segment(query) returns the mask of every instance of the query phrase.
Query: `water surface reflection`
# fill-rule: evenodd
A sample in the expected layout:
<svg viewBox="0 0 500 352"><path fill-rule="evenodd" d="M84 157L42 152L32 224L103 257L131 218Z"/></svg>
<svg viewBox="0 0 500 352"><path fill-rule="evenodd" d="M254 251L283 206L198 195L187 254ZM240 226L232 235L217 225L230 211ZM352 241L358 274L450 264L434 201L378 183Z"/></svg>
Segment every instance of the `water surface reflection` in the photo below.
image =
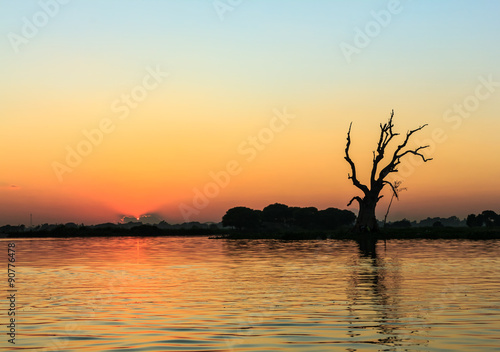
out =
<svg viewBox="0 0 500 352"><path fill-rule="evenodd" d="M413 241L390 241L367 247L351 241L334 241L210 240L206 238L158 238L127 238L16 240L19 284L19 331L17 348L34 351L182 351L261 351L280 350L303 351L395 351L404 349L410 351L490 351L500 345L500 267L499 263L500 241L417 240ZM3 340L0 345L5 350L13 349ZM7 241L0 241L5 250Z"/></svg>

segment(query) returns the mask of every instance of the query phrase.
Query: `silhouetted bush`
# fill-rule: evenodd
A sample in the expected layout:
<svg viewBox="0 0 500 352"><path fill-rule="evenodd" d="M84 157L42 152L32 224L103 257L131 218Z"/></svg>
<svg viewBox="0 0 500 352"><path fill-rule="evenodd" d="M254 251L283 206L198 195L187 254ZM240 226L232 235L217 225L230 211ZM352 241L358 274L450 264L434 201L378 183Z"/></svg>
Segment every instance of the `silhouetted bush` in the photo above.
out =
<svg viewBox="0 0 500 352"><path fill-rule="evenodd" d="M483 221L485 225L489 227L497 225L500 221L500 216L495 213L494 211L490 210L486 210L481 213L481 214L483 217Z"/></svg>
<svg viewBox="0 0 500 352"><path fill-rule="evenodd" d="M352 225L356 218L355 214L348 210L342 210L334 208L330 208L319 211L314 207L289 207L283 204L276 203L266 206L261 212L243 207L238 207L228 210L224 216L222 221L224 226L233 226L239 229L254 229L258 227L270 231L286 229L299 230L333 230L343 226Z"/></svg>
<svg viewBox="0 0 500 352"><path fill-rule="evenodd" d="M260 212L246 207L236 207L228 210L222 219L223 226L228 227L234 227L240 230L243 229L253 229L258 227L260 223Z"/></svg>
<svg viewBox="0 0 500 352"><path fill-rule="evenodd" d="M305 208L297 207L290 208L291 212L291 216L293 220L293 225L305 229L310 229L315 227L318 214L318 209L314 207L307 207Z"/></svg>
<svg viewBox="0 0 500 352"><path fill-rule="evenodd" d="M441 222L442 226L453 227L466 226L465 221L460 220L457 216L450 216L449 218L433 217L428 217L425 219L421 220L417 223L416 221L412 222L412 226L427 227L433 226L435 222Z"/></svg>
<svg viewBox="0 0 500 352"><path fill-rule="evenodd" d="M469 214L466 221L468 227L480 227L482 226L484 221L484 217L481 215L476 216L475 214Z"/></svg>
<svg viewBox="0 0 500 352"><path fill-rule="evenodd" d="M466 221L468 227L480 227L484 225L488 227L500 226L500 215L495 212L491 210L486 210L481 213L477 215L475 214L469 214Z"/></svg>
<svg viewBox="0 0 500 352"><path fill-rule="evenodd" d="M400 228L407 228L411 227L411 223L408 219L405 219L397 221L391 223L387 225L387 227Z"/></svg>
<svg viewBox="0 0 500 352"><path fill-rule="evenodd" d="M317 215L317 223L320 229L335 229L342 226L348 225L352 225L357 217L350 211L346 210L342 210L335 208L327 208L327 209L319 211Z"/></svg>
<svg viewBox="0 0 500 352"><path fill-rule="evenodd" d="M277 203L266 206L262 211L262 220L268 222L282 224L286 224L290 222L292 210L286 205Z"/></svg>

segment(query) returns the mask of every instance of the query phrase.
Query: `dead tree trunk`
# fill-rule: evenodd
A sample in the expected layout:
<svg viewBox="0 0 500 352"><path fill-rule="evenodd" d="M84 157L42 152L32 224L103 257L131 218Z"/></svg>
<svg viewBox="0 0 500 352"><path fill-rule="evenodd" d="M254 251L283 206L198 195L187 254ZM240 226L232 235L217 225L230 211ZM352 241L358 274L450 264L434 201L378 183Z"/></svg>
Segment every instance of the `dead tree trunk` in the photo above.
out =
<svg viewBox="0 0 500 352"><path fill-rule="evenodd" d="M392 128L394 127L393 122L394 111L392 111L389 120L384 125L380 124L380 135L376 151L373 151L373 163L370 178L370 188L358 180L355 165L350 157L349 152L351 141L350 135L352 124L351 122L347 135L347 142L345 152L345 159L349 163L352 173L348 175L348 179L351 179L354 185L363 192L363 197L357 196L353 197L348 204L349 207L355 199L359 204L359 212L353 231L358 232L375 232L379 229L375 213L377 202L384 196L380 194L385 185L389 185L397 199L398 197L396 187L389 181L384 179L391 173L398 172L398 166L405 155L412 154L420 157L426 162L433 159L425 157L420 151L430 146L421 146L414 149L406 149L408 141L412 134L424 128L426 125L421 126L416 129L407 132L405 140L396 149L387 165L377 173L380 162L384 159L386 149L391 140L400 133L393 132Z"/></svg>
<svg viewBox="0 0 500 352"><path fill-rule="evenodd" d="M378 231L378 225L377 220L375 214L375 210L377 202L377 197L374 195L367 195L360 200L359 207L359 211L356 223L354 229L357 232L367 232Z"/></svg>

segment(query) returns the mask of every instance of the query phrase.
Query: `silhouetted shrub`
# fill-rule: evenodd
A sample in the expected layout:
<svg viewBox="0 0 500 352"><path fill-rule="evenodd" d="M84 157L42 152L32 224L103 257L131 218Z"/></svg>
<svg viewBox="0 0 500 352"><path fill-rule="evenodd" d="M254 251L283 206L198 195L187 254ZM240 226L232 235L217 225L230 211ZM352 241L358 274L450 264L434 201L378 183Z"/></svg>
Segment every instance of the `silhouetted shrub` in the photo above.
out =
<svg viewBox="0 0 500 352"><path fill-rule="evenodd" d="M491 227L496 225L494 224L499 222L499 215L497 215L494 211L490 210L486 210L481 213L482 217L483 215L483 220L486 226Z"/></svg>
<svg viewBox="0 0 500 352"><path fill-rule="evenodd" d="M315 224L318 214L318 209L314 207L308 207L304 208L298 207L293 207L288 209L292 210L291 211L291 216L293 220L293 224L298 227L305 229L315 228Z"/></svg>
<svg viewBox="0 0 500 352"><path fill-rule="evenodd" d="M402 220L396 221L391 223L388 227L401 228L407 228L411 227L411 223L408 219L404 219Z"/></svg>
<svg viewBox="0 0 500 352"><path fill-rule="evenodd" d="M357 217L350 211L346 210L342 210L335 208L327 208L327 209L319 211L317 215L317 224L320 229L335 229L342 226L348 225L352 225Z"/></svg>
<svg viewBox="0 0 500 352"><path fill-rule="evenodd" d="M288 223L291 217L291 209L286 205L277 203L266 206L262 211L262 220L268 222L282 224Z"/></svg>
<svg viewBox="0 0 500 352"><path fill-rule="evenodd" d="M474 214L469 214L466 221L468 227L481 227L483 224L484 219L483 215L479 215L477 216Z"/></svg>
<svg viewBox="0 0 500 352"><path fill-rule="evenodd" d="M232 226L241 229L254 229L260 227L267 230L278 230L288 229L297 230L301 229L308 230L332 230L344 226L353 224L356 218L355 214L348 210L342 210L334 208L330 208L319 211L314 207L289 207L283 204L276 203L267 206L261 211L251 209L244 207L236 207L227 211L222 220L223 226Z"/></svg>
<svg viewBox="0 0 500 352"><path fill-rule="evenodd" d="M253 229L258 227L260 223L260 212L246 207L235 207L228 210L222 219L223 226L228 227L234 227L240 230L243 229Z"/></svg>

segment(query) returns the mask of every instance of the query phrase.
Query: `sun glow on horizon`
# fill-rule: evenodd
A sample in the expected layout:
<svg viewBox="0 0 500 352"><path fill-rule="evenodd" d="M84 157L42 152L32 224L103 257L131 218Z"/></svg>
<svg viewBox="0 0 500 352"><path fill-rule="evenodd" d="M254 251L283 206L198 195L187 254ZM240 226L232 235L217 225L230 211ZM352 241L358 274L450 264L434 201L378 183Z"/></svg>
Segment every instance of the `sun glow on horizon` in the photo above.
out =
<svg viewBox="0 0 500 352"><path fill-rule="evenodd" d="M133 0L116 6L112 3L78 2L60 6L58 13L18 46L11 44L12 33L23 36L23 17L30 21L41 8L37 2L3 2L0 29L9 36L0 45L3 103L0 108L3 131L0 141L0 225L26 223L33 212L39 222L72 222L83 223L116 222L126 216L142 220L149 213L170 223L189 221L220 221L227 209L242 205L259 209L276 202L291 206L346 207L349 200L360 193L346 177L350 170L344 158L347 128L352 121L352 155L361 181L367 183L380 124L386 122L392 108L399 143L406 131L427 123L411 143L430 146L426 152L434 161L422 165L408 158L397 175L408 189L391 211L390 219L456 215L461 217L487 209L498 210L500 165L492 156L500 153L497 135L500 125L499 48L493 45L500 27L495 15L500 9L496 2L404 2L392 12L390 23L373 36L368 33L377 23L372 14L390 10L387 3L298 1L283 3L250 2L226 13L223 22L210 4L174 1L144 3ZM383 216L390 195L387 191L377 211ZM348 54L344 51L349 45L357 49ZM194 209L186 218L186 206Z"/></svg>

